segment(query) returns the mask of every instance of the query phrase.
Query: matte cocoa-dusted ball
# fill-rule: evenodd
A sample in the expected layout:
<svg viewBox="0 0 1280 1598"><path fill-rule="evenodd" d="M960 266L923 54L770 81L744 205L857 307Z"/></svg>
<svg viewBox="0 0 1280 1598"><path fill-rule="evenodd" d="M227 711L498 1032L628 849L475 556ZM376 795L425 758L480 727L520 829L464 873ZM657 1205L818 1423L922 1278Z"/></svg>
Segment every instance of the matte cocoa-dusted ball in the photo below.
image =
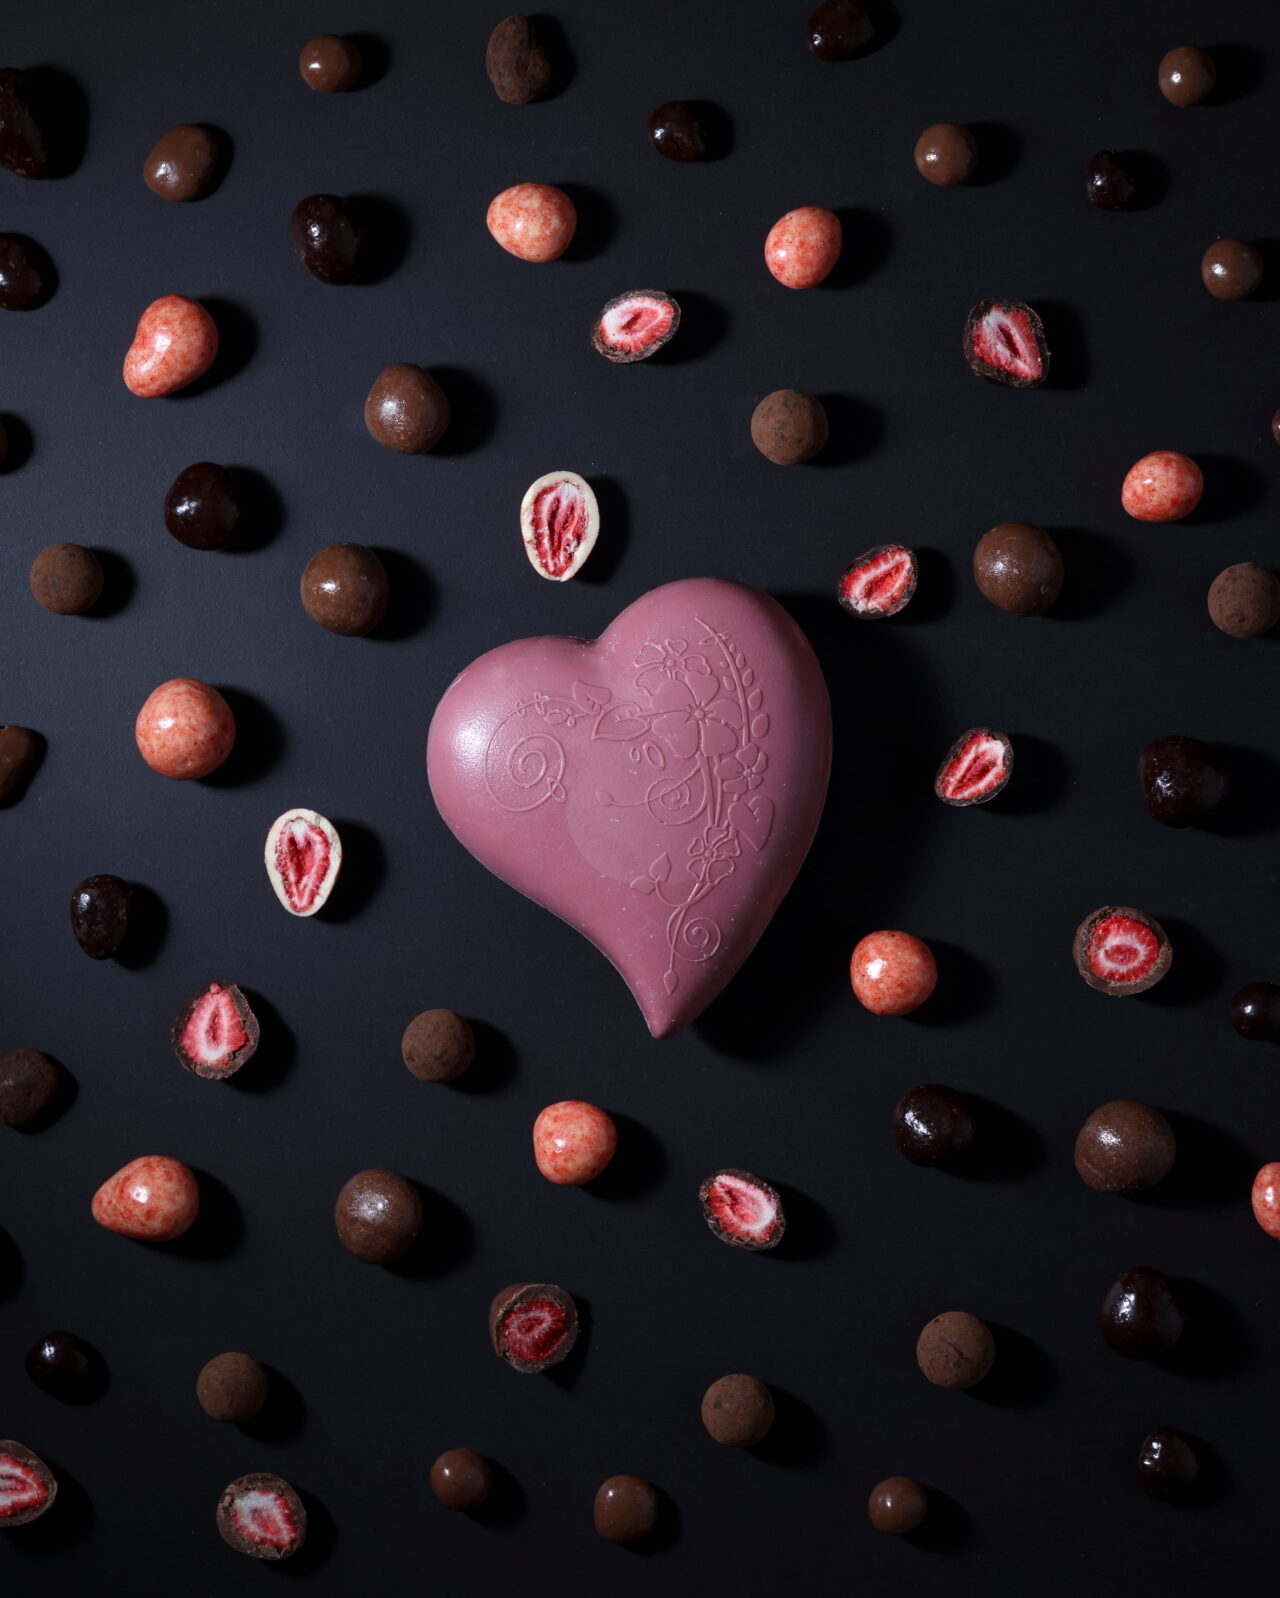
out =
<svg viewBox="0 0 1280 1598"><path fill-rule="evenodd" d="M880 1532L892 1535L902 1535L915 1531L923 1521L927 1512L928 1500L926 1490L914 1479L903 1476L896 1476L884 1479L873 1489L868 1502L868 1513L872 1526Z"/></svg>
<svg viewBox="0 0 1280 1598"><path fill-rule="evenodd" d="M1241 239L1225 238L1216 241L1205 250L1201 265L1202 280L1209 293L1214 297L1223 300L1240 300L1252 296L1260 285L1263 277L1263 256L1255 245Z"/></svg>
<svg viewBox="0 0 1280 1598"><path fill-rule="evenodd" d="M215 1357L204 1366L197 1379L196 1389L198 1401L207 1415L220 1422L242 1424L259 1415L267 1400L270 1385L266 1372L258 1362L245 1353L229 1352Z"/></svg>
<svg viewBox="0 0 1280 1598"><path fill-rule="evenodd" d="M914 152L915 165L922 176L935 186L953 186L966 183L975 173L978 152L976 137L968 126L945 122L931 125L918 138Z"/></svg>
<svg viewBox="0 0 1280 1598"><path fill-rule="evenodd" d="M1144 1103L1125 1099L1111 1101L1099 1107L1087 1118L1075 1142L1075 1166L1085 1184L1100 1192L1130 1194L1150 1188L1167 1176L1176 1156L1176 1136L1166 1117L1157 1109Z"/></svg>
<svg viewBox="0 0 1280 1598"><path fill-rule="evenodd" d="M48 611L62 615L82 614L92 608L101 596L104 583L104 573L97 555L91 550L74 543L60 542L46 547L36 558L30 569L29 584L34 597Z"/></svg>
<svg viewBox="0 0 1280 1598"><path fill-rule="evenodd" d="M1057 545L1048 533L1033 524L1012 520L993 527L978 540L973 557L973 575L980 592L992 603L1008 613L1027 616L1043 613L1059 598L1064 578L1064 563Z"/></svg>
<svg viewBox="0 0 1280 1598"><path fill-rule="evenodd" d="M389 598L389 585L385 567L374 550L353 543L331 545L315 554L305 567L301 582L302 603L310 618L328 631L343 636L363 636L377 626L385 614Z"/></svg>
<svg viewBox="0 0 1280 1598"><path fill-rule="evenodd" d="M1220 631L1233 638L1249 638L1261 636L1271 631L1280 620L1280 577L1271 569L1253 562L1241 562L1226 568L1214 580L1208 592L1208 608L1211 620Z"/></svg>
<svg viewBox="0 0 1280 1598"><path fill-rule="evenodd" d="M702 1400L701 1413L704 1426L713 1439L727 1447L752 1447L762 1441L772 1428L775 1417L775 1402L769 1388L755 1377L744 1374L731 1374L719 1379L708 1388Z"/></svg>
<svg viewBox="0 0 1280 1598"><path fill-rule="evenodd" d="M16 1128L24 1127L38 1118L56 1098L60 1084L60 1072L54 1061L40 1051L28 1048L17 1048L0 1057L0 1125Z"/></svg>
<svg viewBox="0 0 1280 1598"><path fill-rule="evenodd" d="M430 1478L432 1490L439 1502L447 1508L469 1512L481 1507L491 1495L493 1484L492 1470L488 1461L470 1448L454 1448L440 1455L433 1464Z"/></svg>
<svg viewBox="0 0 1280 1598"><path fill-rule="evenodd" d="M466 1071L473 1061L475 1048L473 1031L469 1023L449 1009L435 1008L422 1012L409 1023L402 1037L402 1058L407 1069L420 1080L439 1083L452 1081Z"/></svg>
<svg viewBox="0 0 1280 1598"><path fill-rule="evenodd" d="M827 414L819 399L800 391L785 389L772 392L759 402L751 419L751 436L756 448L773 463L787 465L808 462L827 444L829 431Z"/></svg>
<svg viewBox="0 0 1280 1598"><path fill-rule="evenodd" d="M953 1311L941 1314L928 1323L919 1336L916 1353L920 1370L932 1384L948 1389L967 1389L982 1381L989 1373L995 1358L995 1339L990 1329L982 1320L967 1312Z"/></svg>
<svg viewBox="0 0 1280 1598"><path fill-rule="evenodd" d="M659 1508L658 1494L651 1482L633 1475L620 1474L607 1479L598 1490L594 1502L594 1524L599 1536L616 1543L634 1543L650 1535L656 1527Z"/></svg>
<svg viewBox="0 0 1280 1598"><path fill-rule="evenodd" d="M384 1169L370 1169L356 1174L342 1188L335 1206L335 1222L341 1244L356 1258L372 1263L391 1263L403 1257L414 1243L422 1224L422 1204L416 1188L403 1177Z"/></svg>

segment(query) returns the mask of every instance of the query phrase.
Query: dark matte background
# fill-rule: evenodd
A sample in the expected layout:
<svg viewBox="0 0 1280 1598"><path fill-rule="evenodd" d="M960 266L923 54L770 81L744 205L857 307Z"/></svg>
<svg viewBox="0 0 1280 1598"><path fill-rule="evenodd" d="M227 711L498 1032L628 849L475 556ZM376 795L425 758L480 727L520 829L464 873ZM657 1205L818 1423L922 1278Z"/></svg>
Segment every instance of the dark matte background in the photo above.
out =
<svg viewBox="0 0 1280 1598"><path fill-rule="evenodd" d="M1 1137L0 1426L50 1459L63 1485L56 1516L0 1543L6 1592L228 1595L302 1573L314 1593L726 1592L1111 1594L1237 1587L1274 1566L1276 1249L1249 1216L1251 1172L1277 1153L1275 1055L1230 1031L1226 1001L1243 980L1276 977L1274 642L1231 642L1207 622L1207 583L1230 561L1273 560L1276 303L1218 304L1199 285L1199 254L1214 236L1274 233L1276 12L1252 3L903 5L896 31L866 60L825 66L805 49L806 3L563 3L555 15L576 64L563 94L527 109L497 103L482 68L495 6L50 4L5 12L4 61L57 68L86 102L88 142L72 176L31 184L0 172L0 224L42 241L61 276L46 308L0 319L0 407L25 424L0 489L0 716L40 730L48 753L24 797L0 815L3 1046L42 1047L75 1078L75 1099L45 1131ZM430 711L454 672L491 645L539 631L593 635L646 588L703 573L759 584L794 609L824 660L837 715L836 772L820 838L795 890L740 978L686 1035L655 1044L614 971L569 930L484 873L449 836L430 805L421 758ZM156 683L182 673L222 686L240 715L240 747L215 779L175 786L147 770L133 747L133 716ZM1122 1094L1155 1101L1175 1118L1183 1152L1175 1177L1139 1203L1094 1195L1072 1171L1074 1132L1096 1104ZM205 299L223 327L224 357L192 395L144 404L125 392L118 367L143 306L173 290ZM563 1282L589 1311L584 1354L552 1379L523 1379L496 1362L484 1332L490 1293L523 1277ZM88 1198L118 1165L156 1150L198 1169L206 1208L185 1242L147 1248L95 1228ZM1233 747L1238 796L1212 825L1178 834L1147 819L1133 777L1139 747L1173 731ZM1187 1282L1199 1330L1176 1370L1131 1365L1104 1347L1094 1321L1110 1279L1139 1262ZM1147 907L1173 934L1173 974L1149 996L1118 1004L1087 989L1069 960L1076 922L1107 901ZM915 1170L894 1152L889 1114L905 1088L938 1078L981 1097L1000 1135L976 1178ZM519 544L515 510L530 479L567 465L597 484L605 526L583 576L562 588L535 580ZM288 244L293 203L317 189L378 199L387 243L384 282L337 290L307 276ZM379 1164L423 1183L430 1217L413 1263L387 1272L344 1255L329 1216L342 1181ZM383 551L397 594L380 637L345 641L313 627L296 598L301 566L321 545L354 538ZM262 1468L296 1481L311 1509L310 1549L275 1579L221 1545L212 1510L229 1478ZM1051 527L1069 571L1053 616L1021 621L990 608L968 577L975 538L1015 516ZM203 1083L175 1064L167 1031L186 996L215 977L251 989L265 1024L260 1054L233 1086ZM160 503L179 469L206 457L260 473L258 530L240 550L195 554L167 537ZM285 916L260 865L270 820L300 802L338 821L349 861L330 908L313 922ZM959 355L964 313L992 294L1039 305L1055 348L1051 383L1018 393L975 380ZM432 457L398 458L368 440L360 405L376 372L400 359L431 365L455 399L455 429ZM847 991L851 944L884 924L926 936L943 972L937 996L911 1021L873 1019ZM595 1192L554 1189L533 1168L528 1130L544 1103L581 1095L617 1116L621 1152ZM776 1257L731 1252L701 1222L697 1181L723 1162L758 1169L784 1189L792 1226ZM581 207L570 257L537 269L502 254L483 227L489 197L526 178L564 183ZM585 331L606 297L647 284L677 293L687 321L665 357L629 370L600 360ZM235 146L226 181L202 204L166 205L142 186L143 155L171 123L204 119ZM1013 787L988 810L949 812L929 791L943 749L975 722L1008 728L1020 750ZM146 927L132 959L92 964L67 930L71 887L104 870L146 886ZM846 255L825 287L785 292L760 262L769 224L802 202L841 209ZM999 1327L1000 1371L967 1396L928 1387L912 1354L920 1326L956 1306ZM1132 460L1159 446L1189 450L1206 468L1205 504L1185 525L1144 527L1123 516L1118 487ZM898 622L859 625L830 596L846 562L888 538L922 550L920 594ZM1157 1423L1198 1433L1217 1456L1205 1507L1181 1512L1147 1501L1132 1473L1139 1440ZM95 619L46 615L26 591L31 558L54 539L82 540L109 555L109 600ZM784 471L751 448L751 407L779 385L822 394L833 422L823 461ZM596 1484L618 1470L651 1476L671 1500L663 1548L646 1559L597 1540L589 1513ZM192 1391L199 1366L224 1348L248 1349L280 1374L273 1411L245 1432L206 1420ZM755 1454L718 1449L698 1420L704 1386L733 1370L756 1372L779 1393L777 1434ZM480 1057L457 1088L419 1085L398 1060L402 1026L429 1004L475 1018ZM107 1396L77 1410L37 1392L21 1370L25 1347L58 1326L91 1340L111 1368ZM732 119L729 157L690 169L659 160L645 138L647 113L668 96L706 97ZM504 1488L487 1522L447 1514L426 1490L432 1458L464 1443L501 1462ZM308 93L294 59L320 28L367 30L378 81L338 98ZM1128 216L1097 213L1084 201L1083 164L1099 146L1148 152L1158 203ZM914 137L939 117L980 125L984 181L939 192L913 170ZM913 1545L874 1534L862 1507L875 1480L905 1471L937 1490L933 1531ZM1160 54L1184 41L1221 45L1222 103L1178 112L1155 91Z"/></svg>

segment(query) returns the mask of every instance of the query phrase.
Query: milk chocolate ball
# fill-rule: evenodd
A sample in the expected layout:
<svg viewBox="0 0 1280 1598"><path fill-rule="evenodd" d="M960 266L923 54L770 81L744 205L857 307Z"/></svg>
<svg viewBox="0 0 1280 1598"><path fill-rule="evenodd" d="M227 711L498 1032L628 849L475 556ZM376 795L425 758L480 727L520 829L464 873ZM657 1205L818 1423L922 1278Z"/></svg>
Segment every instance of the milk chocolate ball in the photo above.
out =
<svg viewBox="0 0 1280 1598"><path fill-rule="evenodd" d="M469 1512L481 1507L491 1495L493 1484L492 1470L488 1461L469 1448L454 1448L440 1455L433 1464L430 1476L432 1490L439 1502L447 1508Z"/></svg>
<svg viewBox="0 0 1280 1598"><path fill-rule="evenodd" d="M334 93L350 89L358 79L362 64L361 55L356 45L349 38L333 35L321 35L310 40L302 49L298 63L301 76L310 88L322 93Z"/></svg>
<svg viewBox="0 0 1280 1598"><path fill-rule="evenodd" d="M1185 108L1200 104L1212 93L1216 83L1216 67L1210 52L1197 47L1185 46L1170 50L1161 60L1158 71L1158 80L1161 93L1174 106Z"/></svg>
<svg viewBox="0 0 1280 1598"><path fill-rule="evenodd" d="M1234 238L1218 239L1205 250L1201 265L1202 280L1209 293L1214 297L1223 300L1239 300L1250 297L1260 285L1263 275L1263 256L1256 246L1246 241Z"/></svg>
<svg viewBox="0 0 1280 1598"><path fill-rule="evenodd" d="M708 1388L702 1400L701 1413L704 1426L713 1439L727 1447L752 1447L762 1441L770 1431L775 1419L775 1402L769 1388L755 1377L743 1374L732 1374L719 1379Z"/></svg>
<svg viewBox="0 0 1280 1598"><path fill-rule="evenodd" d="M335 1222L341 1244L357 1258L372 1263L391 1263L403 1257L414 1243L422 1224L422 1206L417 1190L409 1181L389 1170L371 1169L356 1174L342 1188L335 1206Z"/></svg>
<svg viewBox="0 0 1280 1598"><path fill-rule="evenodd" d="M378 443L402 453L423 453L434 447L446 433L451 417L450 402L434 375L417 365L405 362L386 368L374 382L365 401L364 418L368 431Z"/></svg>
<svg viewBox="0 0 1280 1598"><path fill-rule="evenodd" d="M81 614L91 609L100 597L104 583L104 574L97 556L90 550L74 543L62 542L49 546L38 555L30 570L29 581L33 595L46 610L62 615Z"/></svg>
<svg viewBox="0 0 1280 1598"><path fill-rule="evenodd" d="M162 198L180 202L198 199L207 191L217 168L219 151L216 137L210 128L196 124L182 124L172 128L159 139L150 151L144 164L143 175L147 188Z"/></svg>
<svg viewBox="0 0 1280 1598"><path fill-rule="evenodd" d="M819 399L799 391L786 389L772 392L759 402L751 419L751 436L756 448L771 462L787 465L808 462L826 445L829 430L826 412Z"/></svg>
<svg viewBox="0 0 1280 1598"><path fill-rule="evenodd" d="M1154 1186L1168 1174L1176 1155L1176 1138L1170 1123L1159 1110L1142 1102L1121 1099L1105 1103L1088 1117L1076 1139L1075 1162L1078 1173L1088 1186L1099 1192L1132 1194Z"/></svg>
<svg viewBox="0 0 1280 1598"><path fill-rule="evenodd" d="M594 1524L599 1536L616 1543L634 1543L650 1535L657 1524L659 1501L656 1490L650 1482L634 1475L620 1474L607 1479L598 1490L594 1502Z"/></svg>
<svg viewBox="0 0 1280 1598"><path fill-rule="evenodd" d="M1064 579L1064 564L1057 545L1046 531L1028 522L1010 521L993 527L978 540L973 557L974 579L981 593L993 604L1009 613L1019 615L1037 615L1048 609L1059 597Z"/></svg>
<svg viewBox="0 0 1280 1598"><path fill-rule="evenodd" d="M1244 562L1227 567L1214 579L1208 594L1208 610L1214 625L1227 635L1236 638L1257 637L1271 631L1280 620L1280 579L1274 571L1257 563Z"/></svg>
<svg viewBox="0 0 1280 1598"><path fill-rule="evenodd" d="M880 1532L892 1535L902 1535L916 1530L925 1518L928 1502L926 1490L917 1482L906 1476L895 1476L882 1481L873 1489L868 1502L868 1515L873 1527Z"/></svg>
<svg viewBox="0 0 1280 1598"><path fill-rule="evenodd" d="M954 1311L941 1314L928 1323L919 1336L916 1353L920 1370L932 1384L949 1389L967 1389L982 1381L990 1371L995 1358L995 1342L991 1329L981 1320L968 1312Z"/></svg>
<svg viewBox="0 0 1280 1598"><path fill-rule="evenodd" d="M944 122L931 125L918 138L914 152L915 165L923 177L936 186L953 186L965 183L973 176L977 161L977 141L970 127Z"/></svg>
<svg viewBox="0 0 1280 1598"><path fill-rule="evenodd" d="M402 1057L407 1068L419 1081L448 1082L460 1076L472 1063L475 1047L473 1030L467 1021L450 1010L439 1008L422 1012L410 1022L402 1037Z"/></svg>
<svg viewBox="0 0 1280 1598"><path fill-rule="evenodd" d="M258 1415L266 1403L269 1387L267 1374L259 1363L245 1353L229 1352L217 1356L205 1365L198 1376L196 1390L199 1404L211 1418L226 1423L243 1424Z"/></svg>
<svg viewBox="0 0 1280 1598"><path fill-rule="evenodd" d="M304 570L301 582L302 603L310 618L328 631L343 636L359 636L369 633L383 619L389 599L389 586L385 567L375 551L357 544L348 543L329 546L312 557Z"/></svg>

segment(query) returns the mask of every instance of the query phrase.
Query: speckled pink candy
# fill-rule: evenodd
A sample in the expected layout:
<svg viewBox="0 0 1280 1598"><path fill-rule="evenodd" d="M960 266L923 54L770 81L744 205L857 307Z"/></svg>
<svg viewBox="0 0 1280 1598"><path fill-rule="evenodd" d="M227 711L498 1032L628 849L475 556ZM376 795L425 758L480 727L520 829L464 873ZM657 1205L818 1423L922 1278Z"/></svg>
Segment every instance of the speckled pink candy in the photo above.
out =
<svg viewBox="0 0 1280 1598"><path fill-rule="evenodd" d="M142 315L124 362L123 375L126 386L137 396L146 398L165 396L192 383L209 369L218 352L218 331L211 314L196 301L177 295L166 295L152 302Z"/></svg>
<svg viewBox="0 0 1280 1598"><path fill-rule="evenodd" d="M1122 487L1122 506L1130 516L1145 522L1167 523L1182 519L1193 511L1201 500L1203 481L1201 470L1193 459L1179 452L1164 450L1145 455L1129 470Z"/></svg>
<svg viewBox="0 0 1280 1598"><path fill-rule="evenodd" d="M180 678L164 682L151 693L138 715L135 726L136 745L150 768L176 781L208 776L226 760L235 742L236 728L233 711L218 690L196 679Z"/></svg>
<svg viewBox="0 0 1280 1598"><path fill-rule="evenodd" d="M576 212L570 197L557 187L536 183L520 183L503 191L488 205L487 222L490 233L503 249L523 260L539 263L557 259L569 246L576 228Z"/></svg>
<svg viewBox="0 0 1280 1598"><path fill-rule="evenodd" d="M1254 1216L1262 1230L1273 1238L1280 1239L1280 1162L1269 1162L1258 1171L1252 1187L1252 1205Z"/></svg>
<svg viewBox="0 0 1280 1598"><path fill-rule="evenodd" d="M771 228L765 243L764 255L769 271L784 286L795 289L810 288L823 281L834 268L842 250L842 229L838 216L823 207L805 206L788 212Z"/></svg>
<svg viewBox="0 0 1280 1598"><path fill-rule="evenodd" d="M166 1242L183 1235L193 1223L199 1210L199 1191L195 1176L185 1164L171 1157L150 1155L137 1158L120 1169L97 1190L92 1201L93 1218L102 1228L143 1241Z"/></svg>
<svg viewBox="0 0 1280 1598"><path fill-rule="evenodd" d="M851 980L854 993L864 1007L878 1015L901 1016L916 1010L933 993L937 977L936 962L928 946L918 938L902 931L882 930L865 936L855 948L851 962Z"/></svg>
<svg viewBox="0 0 1280 1598"><path fill-rule="evenodd" d="M582 1185L600 1175L612 1159L617 1143L616 1126L606 1112L585 1101L560 1101L545 1108L536 1119L533 1130L533 1143L536 1162L542 1175L557 1185Z"/></svg>
<svg viewBox="0 0 1280 1598"><path fill-rule="evenodd" d="M427 747L428 780L440 814L464 846L496 875L571 924L607 956L624 977L655 1036L664 1038L696 1018L727 984L755 945L794 879L813 838L826 795L831 755L830 706L820 667L802 630L774 600L750 587L713 579L689 579L654 589L627 607L595 643L561 636L524 639L489 652L464 670L444 694L432 720ZM521 961L536 969L547 993L559 993L571 1017L577 992L593 992L597 976L586 961L565 968L548 962L544 948L525 946L501 919L488 929L485 958L494 983ZM447 922L457 909L440 902L434 911Z"/></svg>

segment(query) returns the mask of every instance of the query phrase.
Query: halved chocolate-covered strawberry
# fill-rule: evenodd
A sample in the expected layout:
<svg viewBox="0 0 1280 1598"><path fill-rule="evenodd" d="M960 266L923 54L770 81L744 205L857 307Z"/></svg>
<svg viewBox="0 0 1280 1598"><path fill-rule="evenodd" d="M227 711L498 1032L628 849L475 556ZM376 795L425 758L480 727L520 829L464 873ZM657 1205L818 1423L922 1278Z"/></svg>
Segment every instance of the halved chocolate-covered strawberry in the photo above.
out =
<svg viewBox="0 0 1280 1598"><path fill-rule="evenodd" d="M1040 317L1030 305L1020 302L987 299L978 303L969 313L964 329L964 353L971 370L977 375L1007 386L1025 388L1041 384L1048 375L1050 357Z"/></svg>
<svg viewBox="0 0 1280 1598"><path fill-rule="evenodd" d="M910 602L916 590L918 571L917 560L913 551L902 544L886 544L872 548L861 555L846 568L837 590L838 601L850 614L869 619L877 619L897 614Z"/></svg>
<svg viewBox="0 0 1280 1598"><path fill-rule="evenodd" d="M592 342L597 351L614 363L631 363L647 358L668 342L679 327L680 307L671 296L661 291L643 290L621 294L608 301L592 325Z"/></svg>
<svg viewBox="0 0 1280 1598"><path fill-rule="evenodd" d="M52 1505L57 1493L57 1481L47 1465L30 1449L13 1440L2 1440L0 1444L0 1531L29 1523L45 1513Z"/></svg>
<svg viewBox="0 0 1280 1598"><path fill-rule="evenodd" d="M306 1537L307 1514L298 1494L288 1482L273 1473L258 1472L244 1475L229 1484L220 1495L216 1513L216 1522L221 1536L234 1549L255 1558L274 1561L289 1557L302 1547Z"/></svg>
<svg viewBox="0 0 1280 1598"><path fill-rule="evenodd" d="M194 995L183 1008L172 1029L171 1038L176 1054L185 1068L201 1077L223 1080L235 1074L255 1052L260 1038L259 1024L244 994L235 984L214 982Z"/></svg>
<svg viewBox="0 0 1280 1598"><path fill-rule="evenodd" d="M1076 932L1073 948L1074 959L1080 974L1091 987L1115 997L1144 992L1161 980L1169 968L1172 952L1168 937L1158 922L1142 911L1129 907L1108 907L1096 911L1082 922Z"/></svg>
<svg viewBox="0 0 1280 1598"><path fill-rule="evenodd" d="M1013 771L1014 755L1012 742L1006 734L989 728L972 728L954 743L939 768L935 778L935 794L947 804L962 807L986 802L995 797L1006 786Z"/></svg>
<svg viewBox="0 0 1280 1598"><path fill-rule="evenodd" d="M313 810L298 808L284 812L273 824L266 840L265 861L270 880L280 902L295 916L314 915L327 900L341 867L342 847L337 831L329 820Z"/></svg>
<svg viewBox="0 0 1280 1598"><path fill-rule="evenodd" d="M771 1185L748 1171L735 1168L723 1168L704 1180L699 1193L705 1220L715 1235L732 1246L758 1251L773 1248L781 1239L785 1229L785 1218L779 1194Z"/></svg>
<svg viewBox="0 0 1280 1598"><path fill-rule="evenodd" d="M545 1283L518 1283L501 1290L492 1300L489 1315L490 1336L495 1352L516 1370L525 1373L536 1373L558 1364L568 1356L577 1338L579 1323L576 1305L572 1297L557 1285Z"/></svg>

